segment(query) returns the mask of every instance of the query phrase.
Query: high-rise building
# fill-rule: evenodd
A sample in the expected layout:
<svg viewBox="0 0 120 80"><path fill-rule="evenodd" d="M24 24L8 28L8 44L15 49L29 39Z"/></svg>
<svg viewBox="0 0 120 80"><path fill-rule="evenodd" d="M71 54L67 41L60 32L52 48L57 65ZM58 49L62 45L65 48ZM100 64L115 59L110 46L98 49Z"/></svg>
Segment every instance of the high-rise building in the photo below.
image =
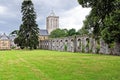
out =
<svg viewBox="0 0 120 80"><path fill-rule="evenodd" d="M47 17L46 22L46 27L48 31L49 34L54 30L58 28L59 28L59 16L56 16L53 10L50 15Z"/></svg>

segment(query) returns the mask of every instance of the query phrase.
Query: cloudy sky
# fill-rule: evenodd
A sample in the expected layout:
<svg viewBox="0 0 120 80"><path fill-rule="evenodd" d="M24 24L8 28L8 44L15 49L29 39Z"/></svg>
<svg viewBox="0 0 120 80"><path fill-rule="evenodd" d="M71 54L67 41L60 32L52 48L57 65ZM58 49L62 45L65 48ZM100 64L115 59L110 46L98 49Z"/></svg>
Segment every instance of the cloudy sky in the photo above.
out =
<svg viewBox="0 0 120 80"><path fill-rule="evenodd" d="M83 20L85 19L85 16L89 14L90 10L91 9L88 9L84 8L84 9L78 4L77 0L32 0L34 5L35 11L37 14L37 24L38 24L40 29L45 29L46 27L46 17L50 15L52 9L53 11L54 9L55 14L60 17L60 28L65 28L69 29L74 28L77 30L81 28L83 24ZM19 29L20 24L22 23L21 20L22 15L21 14L21 4L23 0L0 0L0 33L5 33L9 34L10 32L14 30Z"/></svg>

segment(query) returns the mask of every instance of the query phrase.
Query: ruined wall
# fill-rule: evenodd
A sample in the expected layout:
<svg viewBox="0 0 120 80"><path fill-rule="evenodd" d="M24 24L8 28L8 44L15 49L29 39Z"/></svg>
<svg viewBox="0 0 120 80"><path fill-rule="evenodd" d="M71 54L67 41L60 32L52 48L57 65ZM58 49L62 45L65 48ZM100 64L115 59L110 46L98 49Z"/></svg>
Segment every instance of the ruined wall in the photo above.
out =
<svg viewBox="0 0 120 80"><path fill-rule="evenodd" d="M105 42L101 39L98 41L97 41L94 39L90 37L86 36L82 37L84 36L74 36L76 37L72 37L58 38L52 39L40 41L39 47L41 48L39 49L51 50L62 51L75 52L79 52L92 53L96 53L107 54L111 54L111 50ZM115 48L112 49L112 53L113 55L115 54L120 55L119 46L114 46L118 48L117 49Z"/></svg>

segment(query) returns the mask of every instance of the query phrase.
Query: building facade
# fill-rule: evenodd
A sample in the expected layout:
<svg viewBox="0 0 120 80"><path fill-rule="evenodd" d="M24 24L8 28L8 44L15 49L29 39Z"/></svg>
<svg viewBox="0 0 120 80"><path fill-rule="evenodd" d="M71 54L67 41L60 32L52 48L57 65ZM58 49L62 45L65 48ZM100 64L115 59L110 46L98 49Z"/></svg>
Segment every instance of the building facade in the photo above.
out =
<svg viewBox="0 0 120 80"><path fill-rule="evenodd" d="M39 41L42 40L48 40L48 35L49 37L48 31L44 29L40 29L39 32Z"/></svg>
<svg viewBox="0 0 120 80"><path fill-rule="evenodd" d="M48 31L49 34L54 30L58 28L59 28L59 16L56 16L54 12L52 11L50 15L46 18L46 27Z"/></svg>
<svg viewBox="0 0 120 80"><path fill-rule="evenodd" d="M10 45L11 46L10 44L11 42L8 36L4 33L4 34L0 36L0 50L7 50L11 49Z"/></svg>
<svg viewBox="0 0 120 80"><path fill-rule="evenodd" d="M52 11L48 17L46 19L46 29L40 29L39 32L39 38L40 42L42 40L48 40L50 33L54 30L58 28L59 28L59 16L56 16L54 12Z"/></svg>

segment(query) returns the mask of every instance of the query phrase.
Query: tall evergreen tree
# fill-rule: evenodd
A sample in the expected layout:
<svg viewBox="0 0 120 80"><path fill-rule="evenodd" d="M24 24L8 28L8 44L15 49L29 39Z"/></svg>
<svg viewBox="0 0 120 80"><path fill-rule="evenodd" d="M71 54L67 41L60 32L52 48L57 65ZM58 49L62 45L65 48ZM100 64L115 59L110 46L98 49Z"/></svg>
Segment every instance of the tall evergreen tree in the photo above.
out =
<svg viewBox="0 0 120 80"><path fill-rule="evenodd" d="M15 40L15 43L19 45L17 46L20 46L23 50L23 48L36 49L39 43L38 38L39 30L38 25L37 25L35 20L36 18L36 13L34 12L34 8L33 4L31 0L24 0L22 4L21 10L22 9L21 11L23 16L22 17L22 22L23 22L20 27L18 34L18 36Z"/></svg>

